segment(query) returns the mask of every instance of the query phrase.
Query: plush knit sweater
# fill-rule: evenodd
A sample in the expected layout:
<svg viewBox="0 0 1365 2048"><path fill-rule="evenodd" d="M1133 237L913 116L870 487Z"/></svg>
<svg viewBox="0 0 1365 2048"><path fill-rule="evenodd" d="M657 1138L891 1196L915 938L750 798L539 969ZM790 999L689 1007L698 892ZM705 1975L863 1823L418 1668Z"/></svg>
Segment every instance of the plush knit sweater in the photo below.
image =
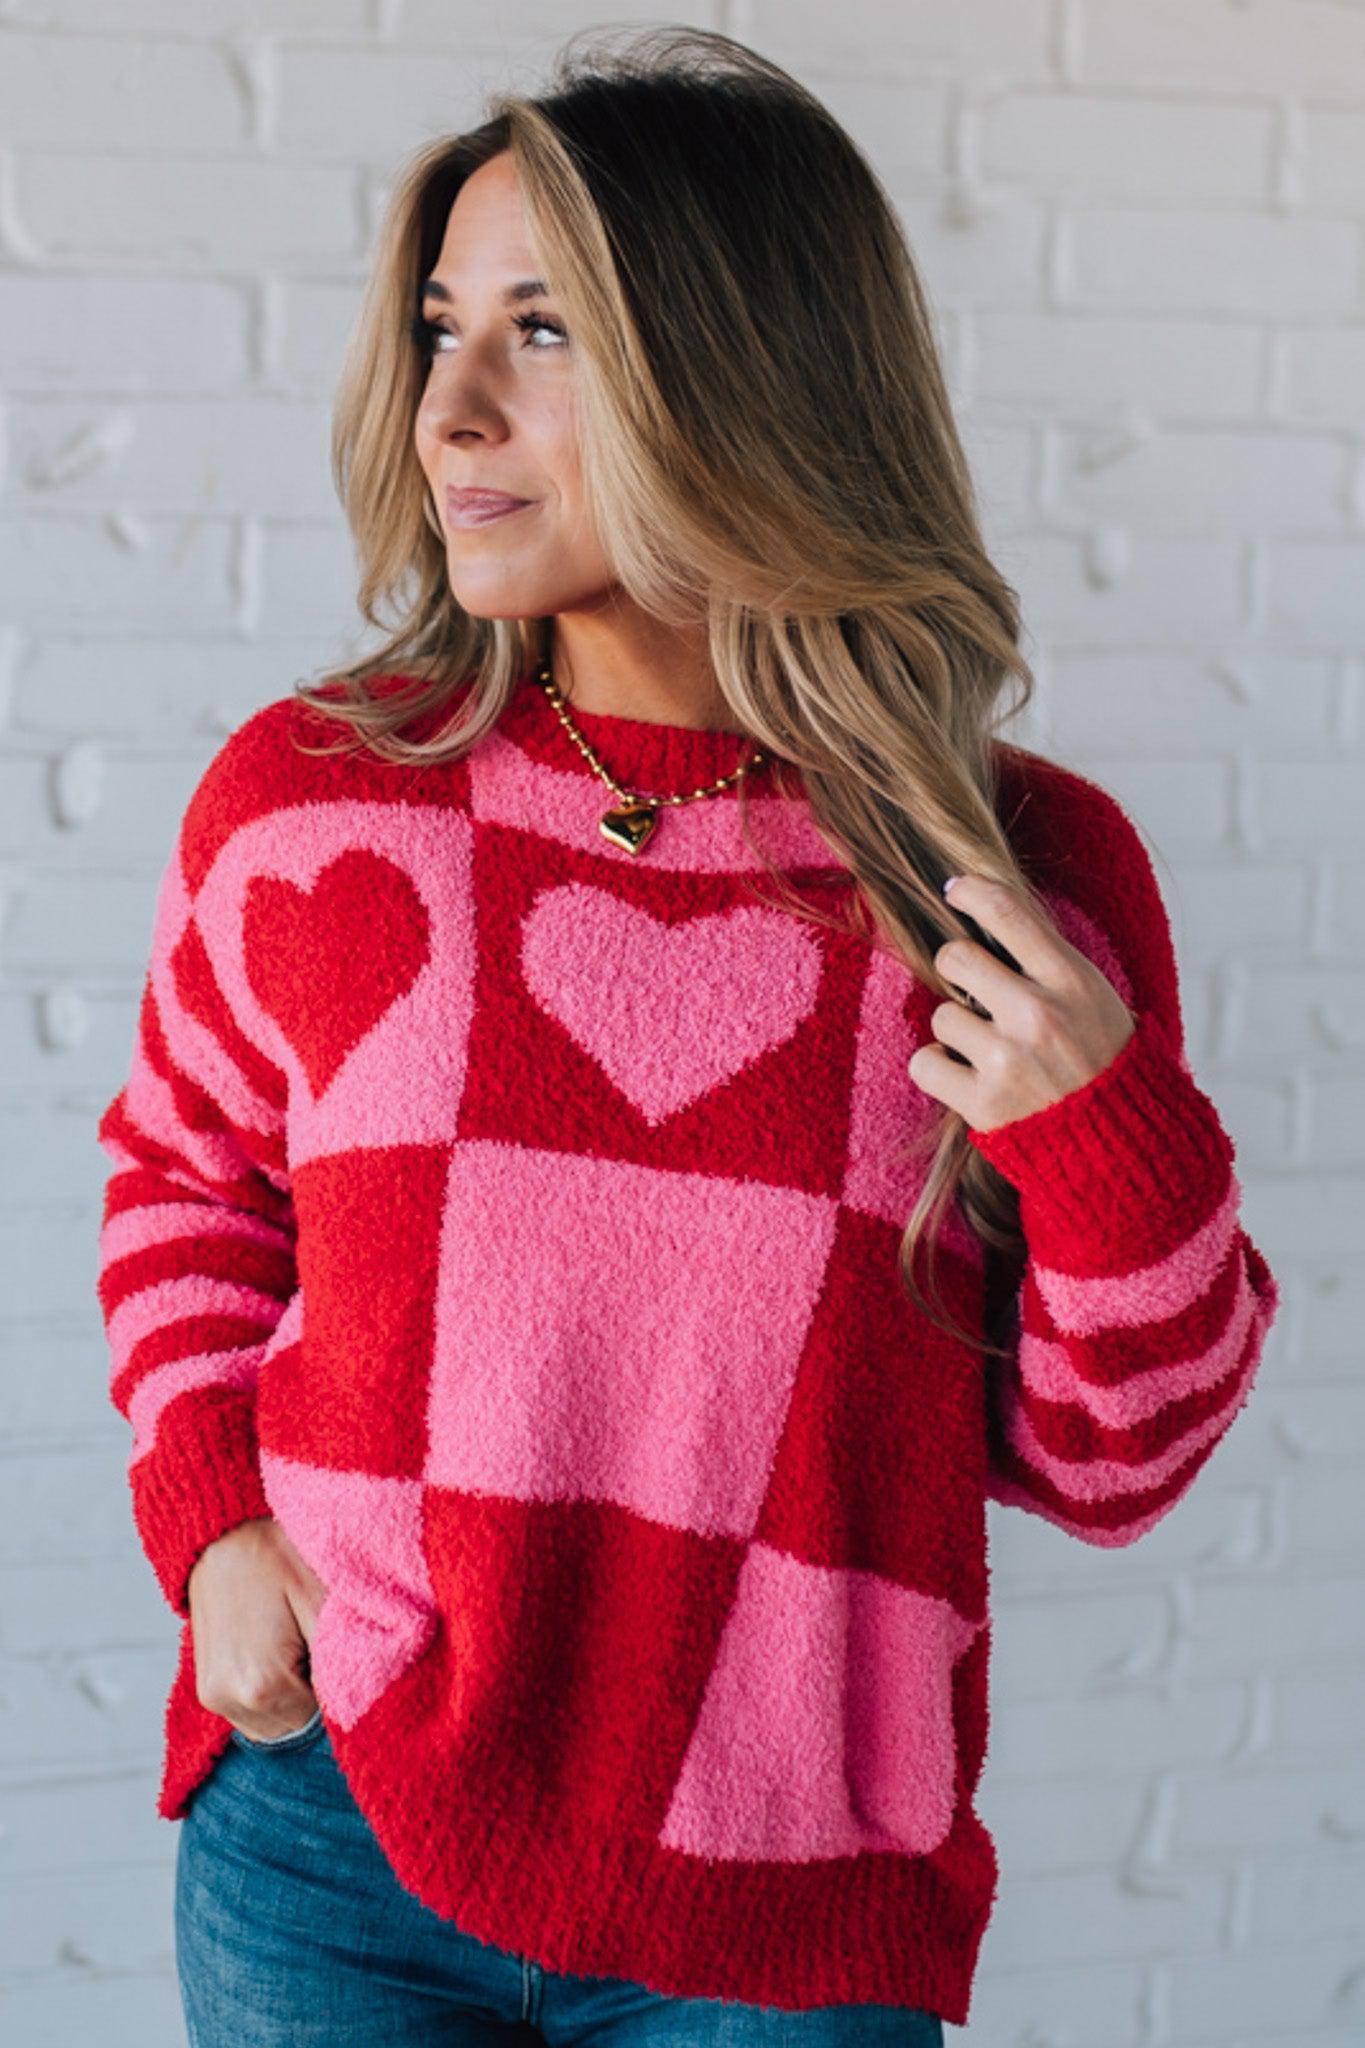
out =
<svg viewBox="0 0 1365 2048"><path fill-rule="evenodd" d="M926 1166L908 1141L942 1109L906 1072L939 998L877 940L785 910L741 826L737 791L662 809L655 834L633 855L598 831L610 798L529 674L497 725L464 760L425 768L297 753L338 733L288 696L251 715L221 746L195 787L162 880L129 1073L98 1125L109 1175L98 1270L115 1404L131 1425L131 1504L142 1543L181 1628L158 1812L179 1819L229 1741L230 1723L197 1702L186 1581L201 1550L244 1518L273 1515L328 1588L311 1643L311 1677L341 1771L404 1887L465 1930L560 1972L628 1977L658 1991L799 2008L863 2000L924 2007L962 2025L998 1879L993 1841L974 1809L988 1731L987 1500L1018 1507L1091 1546L1129 1545L1177 1506L1249 1395L1278 1286L1241 1226L1233 1147L1186 1059L1171 935L1145 847L1117 801L1083 776L1001 744L1001 818L1063 933L1113 981L1138 1025L1106 1070L1055 1104L971 1138L1018 1189L1028 1256L1006 1275L951 1207L937 1277L955 1319L1008 1334L1007 1357L988 1360L918 1312L897 1274L898 1246ZM651 794L695 789L745 758L741 735L575 713L618 781ZM749 778L751 832L798 889L828 914L852 883L800 796L774 788L770 763Z"/></svg>

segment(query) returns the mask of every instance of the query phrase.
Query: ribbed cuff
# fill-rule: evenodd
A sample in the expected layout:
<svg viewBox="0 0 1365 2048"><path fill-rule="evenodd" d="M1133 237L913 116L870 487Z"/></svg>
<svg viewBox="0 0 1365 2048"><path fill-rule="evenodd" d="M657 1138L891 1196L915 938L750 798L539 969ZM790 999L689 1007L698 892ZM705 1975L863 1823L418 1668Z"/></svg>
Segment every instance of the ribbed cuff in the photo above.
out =
<svg viewBox="0 0 1365 2048"><path fill-rule="evenodd" d="M173 1610L185 1620L190 1616L187 1587L190 1572L203 1550L226 1531L251 1518L271 1516L260 1473L253 1390L215 1388L209 1392L199 1388L180 1396L161 1414L154 1448L130 1468L134 1515L144 1548Z"/></svg>
<svg viewBox="0 0 1365 2048"><path fill-rule="evenodd" d="M1213 1104L1183 1067L1163 1027L1152 1013L1140 1012L1131 1036L1103 1072L1051 1105L990 1130L968 1133L977 1150L1020 1191L1020 1219L1032 1255L1074 1272L1124 1271L1165 1254L1205 1220L1226 1191L1235 1151Z"/></svg>

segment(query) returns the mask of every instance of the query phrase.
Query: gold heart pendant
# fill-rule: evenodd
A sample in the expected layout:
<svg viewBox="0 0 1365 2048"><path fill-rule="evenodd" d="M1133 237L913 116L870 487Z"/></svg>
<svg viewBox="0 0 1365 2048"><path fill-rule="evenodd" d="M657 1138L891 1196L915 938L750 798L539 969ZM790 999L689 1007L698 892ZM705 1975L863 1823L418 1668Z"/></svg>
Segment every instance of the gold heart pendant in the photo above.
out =
<svg viewBox="0 0 1365 2048"><path fill-rule="evenodd" d="M633 854L645 843L657 824L657 806L638 804L612 809L600 818L600 830L608 840Z"/></svg>

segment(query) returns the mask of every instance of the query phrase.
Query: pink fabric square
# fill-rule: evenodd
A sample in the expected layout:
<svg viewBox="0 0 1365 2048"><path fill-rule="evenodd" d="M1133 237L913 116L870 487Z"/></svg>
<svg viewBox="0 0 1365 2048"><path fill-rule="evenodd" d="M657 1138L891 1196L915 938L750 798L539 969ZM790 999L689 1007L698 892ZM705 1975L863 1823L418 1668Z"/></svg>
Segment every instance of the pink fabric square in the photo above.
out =
<svg viewBox="0 0 1365 2048"><path fill-rule="evenodd" d="M745 1536L755 1524L835 1232L837 1204L803 1191L485 1142L465 1141L452 1154L439 1259L426 1478L434 1483L525 1500L605 1498L674 1527Z"/></svg>
<svg viewBox="0 0 1365 2048"><path fill-rule="evenodd" d="M956 1746L952 1714L952 1670L985 1623L968 1621L946 1602L866 1572L817 1566L754 1542L746 1559L661 1837L663 1844L700 1857L802 1861L886 1847L926 1855L944 1841L954 1819Z"/></svg>
<svg viewBox="0 0 1365 2048"><path fill-rule="evenodd" d="M898 959L880 949L872 954L866 975L860 1014L854 1078L849 1107L849 1144L842 1199L850 1207L905 1227L925 1181L931 1152L916 1152L915 1143L938 1126L943 1106L912 1081L907 1070L910 1057L921 1041L906 1012L916 984ZM944 1216L941 1242L967 1262L981 1263L980 1240L969 1230L958 1206L952 1205Z"/></svg>
<svg viewBox="0 0 1365 2048"><path fill-rule="evenodd" d="M307 806L306 830L297 813L286 807L242 826L226 841L198 896L204 923L222 935L214 960L226 998L251 1038L287 1075L289 1084L289 1156L293 1171L315 1156L366 1146L439 1143L453 1137L464 1080L476 957L472 892L473 830L467 817L434 807L355 799ZM358 850L397 870L422 911L426 956L415 977L380 1017L358 1019L356 1042L320 1094L314 1090L298 1049L258 996L247 956L247 906L253 892L280 885L312 895L335 862L355 860ZM407 944L403 935L380 931L375 954ZM324 927L316 937L320 947L337 941Z"/></svg>
<svg viewBox="0 0 1365 2048"><path fill-rule="evenodd" d="M262 1483L272 1512L299 1553L328 1588L311 1642L310 1677L320 1702L338 1726L349 1728L427 1648L438 1622L422 1541L422 1490L420 1482L316 1467L261 1450Z"/></svg>

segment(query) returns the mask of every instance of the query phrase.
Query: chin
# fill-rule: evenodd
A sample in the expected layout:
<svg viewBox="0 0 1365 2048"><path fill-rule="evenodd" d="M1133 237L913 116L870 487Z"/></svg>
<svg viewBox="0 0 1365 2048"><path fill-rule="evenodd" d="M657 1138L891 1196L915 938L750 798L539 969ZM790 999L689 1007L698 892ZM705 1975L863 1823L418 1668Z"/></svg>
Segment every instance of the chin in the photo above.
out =
<svg viewBox="0 0 1365 2048"><path fill-rule="evenodd" d="M450 592L464 613L473 618L493 620L507 619L518 620L541 615L534 607L522 604L483 602L465 596L452 583Z"/></svg>
<svg viewBox="0 0 1365 2048"><path fill-rule="evenodd" d="M532 578L529 588L525 576L499 575L495 565L489 564L487 574L471 575L469 562L449 561L447 580L451 594L464 610L475 616L492 618L525 616L536 609L539 593Z"/></svg>

